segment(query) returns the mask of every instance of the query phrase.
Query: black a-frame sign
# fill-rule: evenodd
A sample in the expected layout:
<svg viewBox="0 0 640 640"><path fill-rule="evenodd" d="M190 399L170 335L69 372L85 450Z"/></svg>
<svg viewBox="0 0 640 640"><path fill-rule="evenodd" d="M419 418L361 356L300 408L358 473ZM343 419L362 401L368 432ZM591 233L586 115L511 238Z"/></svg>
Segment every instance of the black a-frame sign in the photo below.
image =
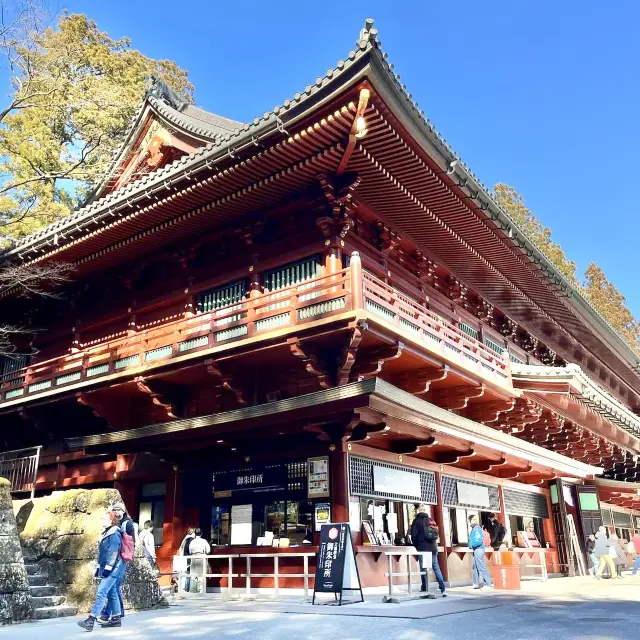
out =
<svg viewBox="0 0 640 640"><path fill-rule="evenodd" d="M346 590L350 592L357 591L360 595L359 603L364 601L352 540L350 526L347 522L322 525L320 536L320 545L317 557L314 592L312 603L316 604L316 593L333 593L338 605L343 605L343 595ZM354 602L350 599L348 603Z"/></svg>

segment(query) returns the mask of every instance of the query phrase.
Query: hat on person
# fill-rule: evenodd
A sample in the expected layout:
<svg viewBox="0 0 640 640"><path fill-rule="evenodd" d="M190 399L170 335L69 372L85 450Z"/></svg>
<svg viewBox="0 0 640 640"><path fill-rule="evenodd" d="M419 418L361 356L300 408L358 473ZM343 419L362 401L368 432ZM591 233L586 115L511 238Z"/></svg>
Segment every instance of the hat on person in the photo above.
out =
<svg viewBox="0 0 640 640"><path fill-rule="evenodd" d="M124 512L126 512L126 510L125 506L123 502L115 502L111 507L110 511L120 510Z"/></svg>

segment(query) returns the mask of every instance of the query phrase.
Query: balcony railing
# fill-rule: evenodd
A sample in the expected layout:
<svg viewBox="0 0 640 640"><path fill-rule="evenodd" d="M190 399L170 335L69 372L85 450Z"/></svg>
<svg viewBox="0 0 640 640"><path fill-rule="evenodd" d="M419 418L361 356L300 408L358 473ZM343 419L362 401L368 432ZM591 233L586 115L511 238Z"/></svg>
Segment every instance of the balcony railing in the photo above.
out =
<svg viewBox="0 0 640 640"><path fill-rule="evenodd" d="M4 377L0 386L0 402L23 399L36 394L50 393L71 385L146 368L184 360L199 352L221 350L236 342L253 338L268 337L323 319L348 312L364 311L370 317L391 325L403 338L419 342L424 348L441 356L444 362L453 362L501 385L510 385L509 363L506 357L493 350L401 292L363 270L359 259L353 260L348 268L275 291L261 294L225 307L156 325L107 342L19 369Z"/></svg>
<svg viewBox="0 0 640 640"><path fill-rule="evenodd" d="M8 479L11 483L11 491L15 493L30 492L32 500L34 496L41 446L31 448L9 451L0 453L0 476Z"/></svg>

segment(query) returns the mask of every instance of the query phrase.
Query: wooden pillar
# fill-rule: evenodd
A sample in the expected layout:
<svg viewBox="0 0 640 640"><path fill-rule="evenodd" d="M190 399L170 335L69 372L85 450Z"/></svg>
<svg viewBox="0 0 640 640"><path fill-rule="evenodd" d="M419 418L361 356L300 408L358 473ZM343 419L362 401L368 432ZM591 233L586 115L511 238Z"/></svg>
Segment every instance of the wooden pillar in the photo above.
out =
<svg viewBox="0 0 640 640"><path fill-rule="evenodd" d="M436 492L436 503L434 517L439 528L440 534L440 540L439 544L444 548L444 551L438 554L439 564L445 581L449 581L448 566L448 548L446 540L444 509L441 476L440 472L435 472Z"/></svg>
<svg viewBox="0 0 640 640"><path fill-rule="evenodd" d="M354 251L351 255L350 261L351 281L351 295L352 309L360 309L364 307L363 293L362 270L362 265L360 256L358 252Z"/></svg>
<svg viewBox="0 0 640 640"><path fill-rule="evenodd" d="M330 446L335 448L330 451L329 459L330 465L331 487L331 505L332 509L331 518L333 522L349 522L348 458L348 454L344 443L340 442Z"/></svg>

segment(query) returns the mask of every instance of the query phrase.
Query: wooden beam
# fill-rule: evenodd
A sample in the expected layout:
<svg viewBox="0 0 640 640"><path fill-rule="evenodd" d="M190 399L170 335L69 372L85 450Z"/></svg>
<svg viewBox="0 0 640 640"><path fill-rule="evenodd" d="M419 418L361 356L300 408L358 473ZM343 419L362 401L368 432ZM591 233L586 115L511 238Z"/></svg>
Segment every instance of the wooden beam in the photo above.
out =
<svg viewBox="0 0 640 640"><path fill-rule="evenodd" d="M319 356L313 352L309 344L303 344L300 339L294 337L287 340L291 353L302 361L306 371L317 378L321 388L326 389L332 386L331 378L325 367L321 362Z"/></svg>
<svg viewBox="0 0 640 640"><path fill-rule="evenodd" d="M429 447L435 445L437 442L435 437L430 437L419 440L407 439L409 440L398 440L392 441L390 447L391 451L397 454L411 455L419 452L423 448Z"/></svg>

